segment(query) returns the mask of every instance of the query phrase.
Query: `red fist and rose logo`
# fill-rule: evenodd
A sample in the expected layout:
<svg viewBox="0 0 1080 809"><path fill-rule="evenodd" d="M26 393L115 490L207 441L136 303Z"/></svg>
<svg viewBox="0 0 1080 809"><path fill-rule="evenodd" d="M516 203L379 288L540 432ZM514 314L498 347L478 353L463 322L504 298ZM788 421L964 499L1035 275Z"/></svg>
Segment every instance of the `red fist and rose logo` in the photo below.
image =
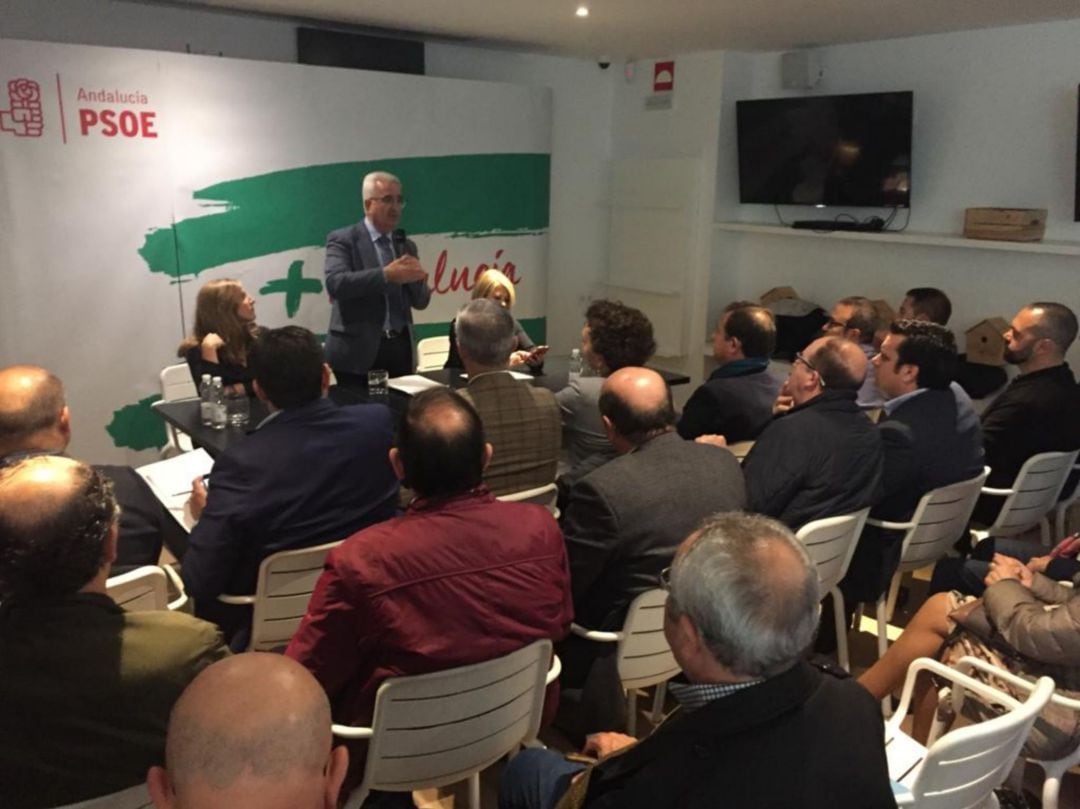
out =
<svg viewBox="0 0 1080 809"><path fill-rule="evenodd" d="M26 78L18 78L8 81L8 109L0 109L0 131L13 133L18 137L40 137L43 130L43 119L40 87L37 82Z"/></svg>

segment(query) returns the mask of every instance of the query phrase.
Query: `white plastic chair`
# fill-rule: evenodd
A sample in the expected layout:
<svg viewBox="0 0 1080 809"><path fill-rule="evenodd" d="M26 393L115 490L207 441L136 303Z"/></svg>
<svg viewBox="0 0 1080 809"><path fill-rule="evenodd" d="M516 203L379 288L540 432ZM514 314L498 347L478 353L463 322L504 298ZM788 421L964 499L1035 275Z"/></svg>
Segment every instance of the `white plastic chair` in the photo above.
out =
<svg viewBox="0 0 1080 809"><path fill-rule="evenodd" d="M572 633L587 640L606 643L617 643L616 667L622 686L627 691L628 711L627 733L636 736L637 704L637 689L656 685L652 715L652 722L660 721L666 690L666 682L681 671L664 634L664 607L668 594L663 589L652 589L638 595L630 604L622 630L615 632L590 630L571 623Z"/></svg>
<svg viewBox="0 0 1080 809"><path fill-rule="evenodd" d="M169 402L183 399L198 398L199 394L187 363L179 363L165 367L161 372L159 376L163 401ZM166 427L169 435L166 445L160 450L163 458L171 457L181 453L191 451L193 447L190 436L166 422Z"/></svg>
<svg viewBox="0 0 1080 809"><path fill-rule="evenodd" d="M437 370L443 368L449 356L450 348L450 341L449 336L442 336L430 337L419 340L417 344L417 353L418 359L417 368L418 372Z"/></svg>
<svg viewBox="0 0 1080 809"><path fill-rule="evenodd" d="M843 595L837 586L846 574L856 546L869 512L869 507L853 514L815 520L801 527L796 535L816 565L822 596L827 593L832 595L839 664L846 670L850 671L850 665Z"/></svg>
<svg viewBox="0 0 1080 809"><path fill-rule="evenodd" d="M522 502L542 505L548 509L557 520L560 512L556 505L558 497L558 490L555 482L542 486L501 495L496 498L504 502Z"/></svg>
<svg viewBox="0 0 1080 809"><path fill-rule="evenodd" d="M145 783L143 783L112 794L56 808L57 809L153 809L153 805Z"/></svg>
<svg viewBox="0 0 1080 809"><path fill-rule="evenodd" d="M1072 753L1059 759L1050 761L1028 758L1040 766L1045 774L1041 801L1042 809L1057 809L1062 778L1066 771L1080 763L1080 744ZM978 658L965 656L955 663L955 669L967 675L973 669L977 669L1009 683L1019 689L1031 693L1035 691L1036 684ZM1080 700L1054 693L1049 702L1080 714ZM952 691L954 712L959 713L964 693Z"/></svg>
<svg viewBox="0 0 1080 809"><path fill-rule="evenodd" d="M1080 481L1078 481L1071 495L1059 501L1055 511L1054 529L1056 538L1062 538L1068 534L1067 517L1067 512L1070 507L1080 499ZM1080 464L1075 464L1071 469L1075 471L1080 470Z"/></svg>
<svg viewBox="0 0 1080 809"><path fill-rule="evenodd" d="M888 619L891 619L903 574L932 564L947 555L957 540L963 535L990 469L984 467L983 471L974 478L931 490L921 498L910 520L905 522L897 522L869 519L866 524L880 528L905 532L902 542L901 558L888 590L876 603L876 614L878 626L877 648L879 658L885 653L888 643L886 632Z"/></svg>
<svg viewBox="0 0 1080 809"><path fill-rule="evenodd" d="M111 577L106 582L107 593L117 605L128 611L179 610L187 604L188 598L180 577L171 566L142 566L126 573ZM168 599L168 581L171 581L179 594L171 603Z"/></svg>
<svg viewBox="0 0 1080 809"><path fill-rule="evenodd" d="M479 773L505 755L536 738L539 729L552 651L550 639L535 642L511 654L482 663L417 676L392 678L383 682L377 691L372 725L368 729L333 724L334 734L347 739L370 739L362 783L349 797L345 809L358 809L371 790L402 792L437 787L465 780L469 781L468 804L472 809L480 809Z"/></svg>
<svg viewBox="0 0 1080 809"><path fill-rule="evenodd" d="M295 550L280 551L265 558L259 566L255 595L220 595L217 599L225 604L254 606L251 635L248 651L272 651L288 644L307 611L307 607L330 550L340 544L341 540L317 546Z"/></svg>
<svg viewBox="0 0 1080 809"><path fill-rule="evenodd" d="M1039 678L1030 697L1024 703L976 679L928 658L919 658L909 667L902 694L899 709L885 725L885 736L890 778L901 786L895 795L898 806L916 806L920 809L967 809L998 806L992 792L1006 780L1036 717L1053 695L1054 681L1047 677ZM954 693L960 688L977 696L984 702L1002 706L1006 712L992 719L952 730L925 748L902 732L899 727L910 705L916 677L920 671L929 671L951 682Z"/></svg>
<svg viewBox="0 0 1080 809"><path fill-rule="evenodd" d="M1040 528L1042 544L1048 547L1050 543L1050 528L1047 515L1054 510L1065 483L1075 463L1078 452L1050 452L1034 455L1023 464L1012 486L1007 489L984 487L982 493L1006 498L997 519L988 529L972 532L974 542L979 542L988 537L1009 536L1020 534L1036 526Z"/></svg>

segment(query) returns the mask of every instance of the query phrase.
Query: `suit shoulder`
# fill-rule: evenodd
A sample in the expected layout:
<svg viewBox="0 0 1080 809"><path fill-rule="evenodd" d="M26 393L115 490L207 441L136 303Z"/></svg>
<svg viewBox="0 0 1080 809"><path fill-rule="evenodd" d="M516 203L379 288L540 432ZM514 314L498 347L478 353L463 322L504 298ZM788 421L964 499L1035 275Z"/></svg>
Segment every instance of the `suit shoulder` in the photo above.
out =
<svg viewBox="0 0 1080 809"><path fill-rule="evenodd" d="M356 224L352 224L347 226L330 231L327 235L327 242L335 241L336 242L350 242L357 238L361 235Z"/></svg>
<svg viewBox="0 0 1080 809"><path fill-rule="evenodd" d="M180 612L162 610L125 613L126 640L138 647L147 641L154 658L160 666L183 663L206 654L216 657L224 656L227 650L220 630L213 624Z"/></svg>

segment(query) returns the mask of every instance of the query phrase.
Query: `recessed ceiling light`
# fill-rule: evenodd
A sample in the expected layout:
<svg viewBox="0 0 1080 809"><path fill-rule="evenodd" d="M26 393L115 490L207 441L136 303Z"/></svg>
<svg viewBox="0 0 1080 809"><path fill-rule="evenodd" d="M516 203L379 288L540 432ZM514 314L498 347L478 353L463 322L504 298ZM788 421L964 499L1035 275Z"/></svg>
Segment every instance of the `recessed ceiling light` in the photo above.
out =
<svg viewBox="0 0 1080 809"><path fill-rule="evenodd" d="M584 18L589 16L589 10L587 6L583 5L578 6L575 13L578 18Z"/></svg>

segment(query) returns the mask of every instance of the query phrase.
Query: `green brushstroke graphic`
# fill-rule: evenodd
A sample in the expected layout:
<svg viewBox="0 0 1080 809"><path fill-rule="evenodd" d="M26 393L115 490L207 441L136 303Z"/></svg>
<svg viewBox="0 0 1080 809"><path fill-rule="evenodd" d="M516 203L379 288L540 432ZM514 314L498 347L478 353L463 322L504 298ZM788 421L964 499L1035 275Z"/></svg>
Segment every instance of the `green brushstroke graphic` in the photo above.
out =
<svg viewBox="0 0 1080 809"><path fill-rule="evenodd" d="M363 176L373 170L386 170L400 177L409 202L400 225L411 234L529 234L546 229L549 221L549 188L550 154L519 153L403 158L309 166L227 181L194 191L193 198L204 201L209 213L150 230L139 253L151 271L175 277L194 276L210 267L298 248L324 245L327 232L359 221L363 214L359 191Z"/></svg>
<svg viewBox="0 0 1080 809"><path fill-rule="evenodd" d="M287 272L286 278L271 280L258 291L263 295L281 292L285 293L285 307L288 318L293 318L299 309L301 296L306 293L320 293L323 288L321 281L311 278L304 278L302 272L304 261L298 260L291 263Z"/></svg>
<svg viewBox="0 0 1080 809"><path fill-rule="evenodd" d="M161 447L167 442L166 429L163 419L153 411L151 405L162 397L156 394L145 398L132 405L127 405L113 412L113 418L106 428L115 446L141 450Z"/></svg>

